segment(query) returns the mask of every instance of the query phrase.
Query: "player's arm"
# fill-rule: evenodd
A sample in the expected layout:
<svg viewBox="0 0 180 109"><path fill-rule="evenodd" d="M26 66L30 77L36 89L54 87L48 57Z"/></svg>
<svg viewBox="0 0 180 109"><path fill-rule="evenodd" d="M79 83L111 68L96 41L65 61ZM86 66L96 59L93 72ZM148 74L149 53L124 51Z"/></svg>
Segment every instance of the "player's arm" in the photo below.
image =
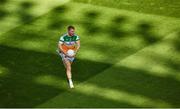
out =
<svg viewBox="0 0 180 109"><path fill-rule="evenodd" d="M80 47L80 40L77 40L76 43L77 46L76 47L75 54L72 56L68 56L72 58L76 56L76 54L78 51Z"/></svg>
<svg viewBox="0 0 180 109"><path fill-rule="evenodd" d="M64 53L62 46L64 44L60 42L58 45L59 51L63 53Z"/></svg>
<svg viewBox="0 0 180 109"><path fill-rule="evenodd" d="M66 55L66 53L64 51L62 45L63 47L64 41L64 36L61 36L59 40L59 42L58 47L60 52Z"/></svg>
<svg viewBox="0 0 180 109"><path fill-rule="evenodd" d="M76 54L80 48L80 40L79 40L77 41L76 42L77 46L76 50Z"/></svg>
<svg viewBox="0 0 180 109"><path fill-rule="evenodd" d="M66 54L63 49L62 45L64 44L61 40L58 45L59 51L66 55Z"/></svg>
<svg viewBox="0 0 180 109"><path fill-rule="evenodd" d="M80 40L77 40L76 43L77 45L74 56L68 56L72 58L75 57L76 54L80 48Z"/></svg>

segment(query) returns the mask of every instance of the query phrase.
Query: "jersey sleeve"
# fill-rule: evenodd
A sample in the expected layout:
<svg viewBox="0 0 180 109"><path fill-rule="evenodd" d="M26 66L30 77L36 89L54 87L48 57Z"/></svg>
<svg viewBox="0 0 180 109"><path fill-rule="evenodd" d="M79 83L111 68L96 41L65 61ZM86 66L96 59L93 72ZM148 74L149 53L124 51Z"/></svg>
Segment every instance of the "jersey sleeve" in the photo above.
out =
<svg viewBox="0 0 180 109"><path fill-rule="evenodd" d="M63 44L64 42L64 36L61 36L59 40L59 44Z"/></svg>
<svg viewBox="0 0 180 109"><path fill-rule="evenodd" d="M80 37L78 35L76 38L76 41L80 40Z"/></svg>

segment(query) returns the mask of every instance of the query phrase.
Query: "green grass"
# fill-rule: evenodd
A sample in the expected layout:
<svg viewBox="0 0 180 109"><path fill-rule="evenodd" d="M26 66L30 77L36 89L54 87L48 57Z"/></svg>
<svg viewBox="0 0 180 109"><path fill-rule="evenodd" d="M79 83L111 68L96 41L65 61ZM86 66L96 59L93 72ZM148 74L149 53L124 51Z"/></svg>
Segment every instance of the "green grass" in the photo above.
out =
<svg viewBox="0 0 180 109"><path fill-rule="evenodd" d="M176 17L178 18L180 17L179 10L180 12L179 4L180 6L180 1L178 0L145 0L147 1L141 0L110 0L112 1L106 0L74 0L72 1L86 3L96 5L104 6L114 8L123 9L132 11L136 11L141 13L145 13L161 15L172 17Z"/></svg>
<svg viewBox="0 0 180 109"><path fill-rule="evenodd" d="M133 2L139 4L143 1L138 0L134 1L115 1L118 3L104 1L100 3L100 0L86 2L81 0L69 1L67 0L63 1L53 0L53 2L46 0L46 2L32 0L28 2L23 1L7 0L3 0L0 6L0 11L5 13L0 15L0 26L0 57L0 107L180 107L179 102L180 78L179 71L180 61L179 46L180 32L179 34L180 25L180 21L178 13L179 8L175 1L169 4L170 1L164 2L161 0L142 2L143 9L138 10L134 10L138 5L133 6ZM71 90L68 88L65 74L65 70L60 58L56 53L57 43L59 38L66 30L66 26L71 24L76 26L77 32L81 39L81 49L73 66L73 79L75 82L75 89ZM164 10L159 12L157 8L159 2ZM130 6L123 8L123 2L128 2ZM148 7L149 2L153 3L155 6ZM175 6L172 8L167 8L170 6ZM23 11L17 11L24 8ZM98 5L93 5L95 3Z"/></svg>

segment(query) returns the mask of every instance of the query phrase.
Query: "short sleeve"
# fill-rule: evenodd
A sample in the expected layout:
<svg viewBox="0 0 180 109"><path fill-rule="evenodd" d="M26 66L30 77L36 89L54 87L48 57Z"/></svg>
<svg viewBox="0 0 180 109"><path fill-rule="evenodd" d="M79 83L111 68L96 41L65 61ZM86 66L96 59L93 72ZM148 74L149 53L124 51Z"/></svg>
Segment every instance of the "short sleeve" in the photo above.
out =
<svg viewBox="0 0 180 109"><path fill-rule="evenodd" d="M63 44L64 40L64 36L61 36L59 40L59 44Z"/></svg>
<svg viewBox="0 0 180 109"><path fill-rule="evenodd" d="M80 37L78 35L76 38L76 41L80 40Z"/></svg>

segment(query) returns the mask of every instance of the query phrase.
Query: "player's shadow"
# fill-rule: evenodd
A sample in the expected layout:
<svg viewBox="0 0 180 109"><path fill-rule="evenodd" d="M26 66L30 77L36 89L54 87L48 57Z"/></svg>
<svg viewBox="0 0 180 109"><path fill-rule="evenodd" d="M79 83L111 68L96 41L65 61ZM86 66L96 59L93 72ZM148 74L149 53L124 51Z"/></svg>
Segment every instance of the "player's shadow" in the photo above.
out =
<svg viewBox="0 0 180 109"><path fill-rule="evenodd" d="M68 22L66 18L65 17L65 13L69 10L67 6L63 5L61 6L55 7L51 12L51 13L48 17L49 21L48 28L50 29L54 29L52 30L56 29L60 30L63 26L64 28L64 25Z"/></svg>
<svg viewBox="0 0 180 109"><path fill-rule="evenodd" d="M18 8L17 13L21 23L27 23L33 20L34 16L30 13L30 9L33 8L33 7L35 4L29 1L25 1L21 3Z"/></svg>
<svg viewBox="0 0 180 109"><path fill-rule="evenodd" d="M63 65L59 56L55 54L37 52L35 51L24 50L1 45L0 47L0 51L4 51L0 53L0 68L3 68L7 70L3 70L4 76L2 73L0 76L0 88L1 86L0 95L1 99L0 100L0 107L33 107L42 103L63 92L68 89L55 88L51 86L39 84L35 82L35 78L46 75L51 75L63 80L66 80L65 70ZM73 71L73 78L78 82L82 82L98 74L113 65L109 64L87 60L76 59L75 64L74 62L72 73Z"/></svg>
<svg viewBox="0 0 180 109"><path fill-rule="evenodd" d="M125 29L123 29L124 24L128 23L127 22L127 17L123 16L116 16L118 17L114 17L111 22L107 28L107 31L110 35L111 36L115 38L119 38L124 37L129 34L128 33Z"/></svg>
<svg viewBox="0 0 180 109"><path fill-rule="evenodd" d="M85 33L90 34L92 35L97 33L101 31L101 27L96 24L98 23L96 23L98 18L100 14L98 11L92 10L88 10L90 11L86 11L84 14L84 18L82 19L84 19L82 23L83 28L84 26Z"/></svg>
<svg viewBox="0 0 180 109"><path fill-rule="evenodd" d="M151 23L146 22L142 22L138 25L137 26L137 34L139 34L140 35L143 40L144 38L144 41L148 44L154 43L158 41L159 40L158 35L153 32L154 27L153 26Z"/></svg>

